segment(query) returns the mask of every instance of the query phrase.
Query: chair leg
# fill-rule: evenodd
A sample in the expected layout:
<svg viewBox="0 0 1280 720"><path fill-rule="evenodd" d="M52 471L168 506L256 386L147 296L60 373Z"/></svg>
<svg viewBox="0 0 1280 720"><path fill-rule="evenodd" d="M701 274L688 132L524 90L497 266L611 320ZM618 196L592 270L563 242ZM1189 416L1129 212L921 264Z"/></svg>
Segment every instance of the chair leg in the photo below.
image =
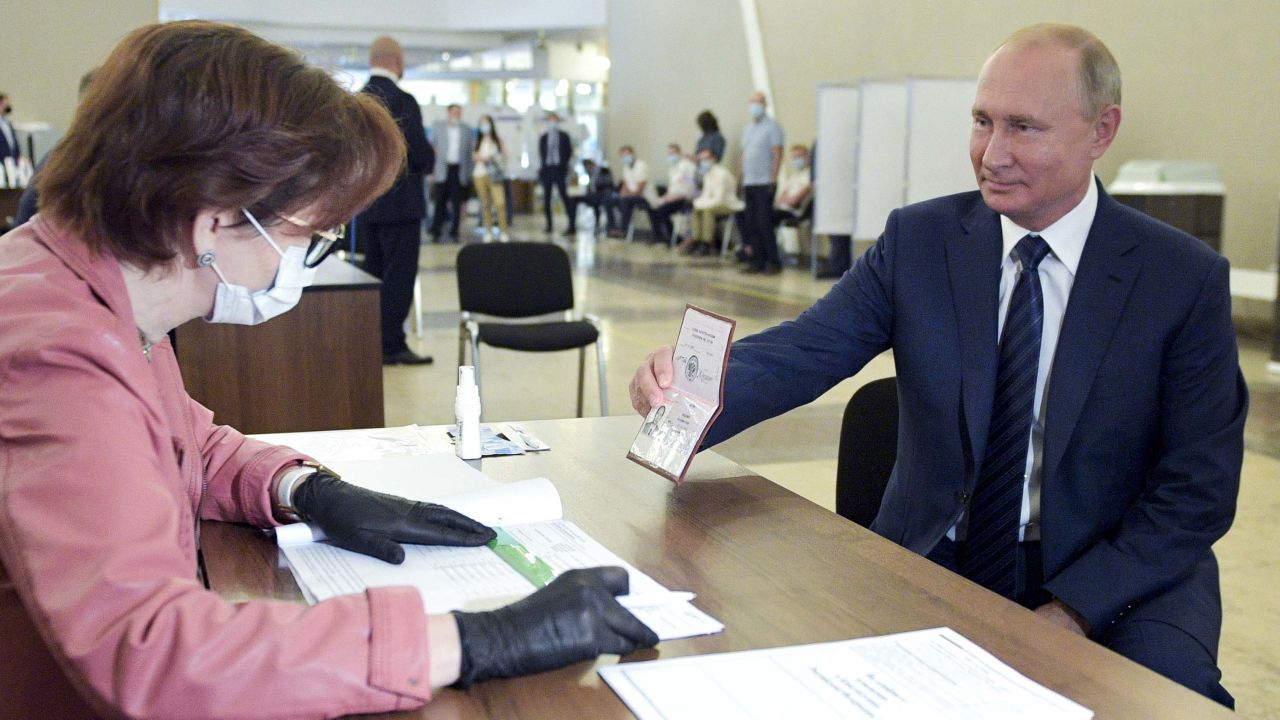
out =
<svg viewBox="0 0 1280 720"><path fill-rule="evenodd" d="M724 230L723 233L721 258L723 259L729 256L731 249L731 242L733 238L734 216L735 215L731 214L726 217Z"/></svg>
<svg viewBox="0 0 1280 720"><path fill-rule="evenodd" d="M602 341L598 339L596 343L596 351L598 368L599 388L601 414L602 418L608 415L608 414L604 350Z"/></svg>
<svg viewBox="0 0 1280 720"><path fill-rule="evenodd" d="M467 331L468 320L464 319L460 323L459 327L458 346L458 366L466 365Z"/></svg>
<svg viewBox="0 0 1280 720"><path fill-rule="evenodd" d="M584 417L584 395L585 373L585 361L586 347L579 348L579 366L577 396L577 417Z"/></svg>
<svg viewBox="0 0 1280 720"><path fill-rule="evenodd" d="M477 388L477 394L481 396L481 411L480 420L484 420L484 408L481 377L481 373L478 340L476 336L472 336L472 364L474 368L474 375Z"/></svg>
<svg viewBox="0 0 1280 720"><path fill-rule="evenodd" d="M416 335L420 340L423 336L424 328L423 323L422 290L420 277L415 277L415 281L413 291L413 302L415 317L415 327Z"/></svg>

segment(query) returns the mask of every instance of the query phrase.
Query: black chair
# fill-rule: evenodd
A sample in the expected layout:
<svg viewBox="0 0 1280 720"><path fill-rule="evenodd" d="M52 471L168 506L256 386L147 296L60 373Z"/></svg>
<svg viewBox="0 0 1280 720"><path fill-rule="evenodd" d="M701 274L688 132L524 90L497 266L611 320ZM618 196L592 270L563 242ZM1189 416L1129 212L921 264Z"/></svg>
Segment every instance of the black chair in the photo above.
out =
<svg viewBox="0 0 1280 720"><path fill-rule="evenodd" d="M583 396L586 368L586 347L595 343L597 357L601 416L608 415L604 357L596 320L590 316L574 319L571 313L574 307L573 282L569 257L564 248L550 243L513 242L465 245L457 256L456 272L462 313L459 343L459 365L465 364L466 350L469 343L478 386L481 378L479 346L482 342L493 347L532 352L579 349L579 367L577 414L583 416ZM479 322L471 316L476 314L509 319L527 319L563 312L563 320L527 322Z"/></svg>
<svg viewBox="0 0 1280 720"><path fill-rule="evenodd" d="M878 513L885 489L894 467L897 447L898 415L898 401L895 376L872 381L857 390L848 402L843 417L839 447L836 487L836 510L838 514L864 527L869 527Z"/></svg>

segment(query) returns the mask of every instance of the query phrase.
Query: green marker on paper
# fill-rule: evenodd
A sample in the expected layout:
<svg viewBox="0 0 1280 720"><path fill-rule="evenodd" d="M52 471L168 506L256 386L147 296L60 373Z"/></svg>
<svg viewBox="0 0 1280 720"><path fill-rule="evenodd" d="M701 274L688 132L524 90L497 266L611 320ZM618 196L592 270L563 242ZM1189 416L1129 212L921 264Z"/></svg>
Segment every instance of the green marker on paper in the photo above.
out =
<svg viewBox="0 0 1280 720"><path fill-rule="evenodd" d="M502 528L495 528L496 537L487 544L500 558L536 587L540 588L545 586L555 578L555 573L548 563L535 555Z"/></svg>

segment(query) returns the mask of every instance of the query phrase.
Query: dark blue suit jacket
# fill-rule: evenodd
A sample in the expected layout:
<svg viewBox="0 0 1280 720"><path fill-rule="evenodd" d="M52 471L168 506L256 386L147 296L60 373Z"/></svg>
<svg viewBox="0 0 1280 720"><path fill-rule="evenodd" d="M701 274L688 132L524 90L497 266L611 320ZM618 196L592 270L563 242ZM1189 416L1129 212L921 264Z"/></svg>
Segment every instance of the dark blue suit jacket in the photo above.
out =
<svg viewBox="0 0 1280 720"><path fill-rule="evenodd" d="M434 164L434 153L427 140L418 103L412 95L401 89L391 79L374 75L360 91L378 97L391 113L406 140L407 154L405 171L390 189L358 217L360 222L393 223L420 221L427 215L423 179L424 174L431 171Z"/></svg>
<svg viewBox="0 0 1280 720"><path fill-rule="evenodd" d="M1099 189L1098 207L1070 294L1048 386L1040 510L1045 589L1082 614L1098 636L1123 616L1158 619L1187 630L1216 654L1221 615L1216 562L1210 547L1232 524L1239 483L1248 395L1239 370L1230 307L1227 261L1194 238L1119 204ZM894 351L901 418L896 465L873 530L919 554L927 554L961 515L981 468L993 400L998 347L997 318L1002 243L998 216L973 192L931 200L892 212L879 242L818 302L798 318L733 344L725 389L725 409L707 439L712 445L762 420L812 400L888 348Z"/></svg>
<svg viewBox="0 0 1280 720"><path fill-rule="evenodd" d="M540 179L565 177L572 154L571 138L568 133L558 129L545 132L539 137L538 146L540 164L539 173ZM550 132L558 132L558 165L548 165L547 151L548 147L548 136Z"/></svg>

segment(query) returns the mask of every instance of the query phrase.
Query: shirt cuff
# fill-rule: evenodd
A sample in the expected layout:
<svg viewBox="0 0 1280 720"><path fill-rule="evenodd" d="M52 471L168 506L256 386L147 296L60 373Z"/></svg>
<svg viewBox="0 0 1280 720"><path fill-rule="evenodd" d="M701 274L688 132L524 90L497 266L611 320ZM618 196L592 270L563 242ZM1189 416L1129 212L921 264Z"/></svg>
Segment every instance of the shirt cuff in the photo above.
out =
<svg viewBox="0 0 1280 720"><path fill-rule="evenodd" d="M371 588L367 591L370 633L368 682L370 686L399 695L403 701L398 709L410 709L430 700L432 695L429 667L426 615L418 589L410 587Z"/></svg>

